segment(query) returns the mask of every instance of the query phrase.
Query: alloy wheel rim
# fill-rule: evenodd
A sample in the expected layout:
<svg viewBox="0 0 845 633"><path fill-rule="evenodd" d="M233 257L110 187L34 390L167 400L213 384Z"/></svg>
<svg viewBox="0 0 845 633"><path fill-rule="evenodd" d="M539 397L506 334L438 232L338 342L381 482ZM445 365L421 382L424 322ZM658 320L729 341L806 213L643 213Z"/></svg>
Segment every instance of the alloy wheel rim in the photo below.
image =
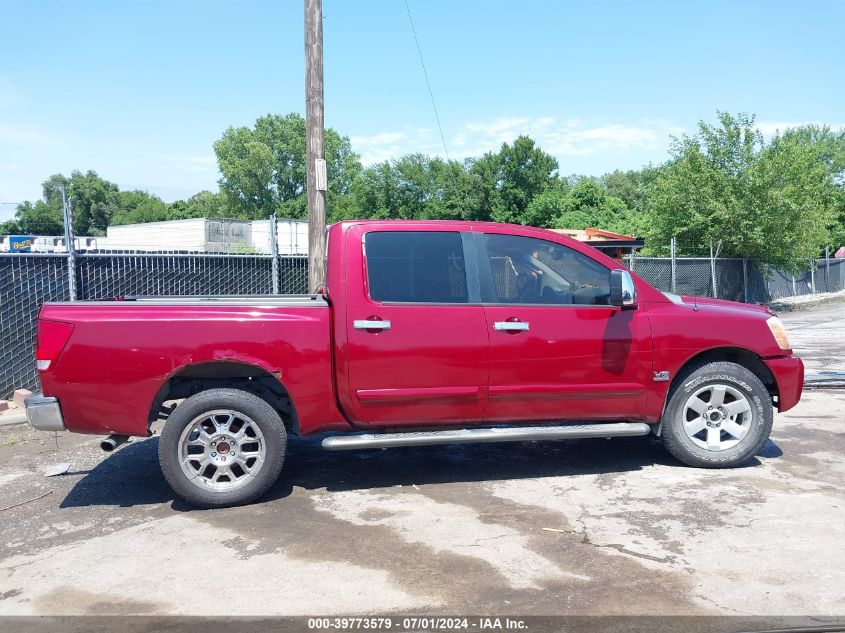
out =
<svg viewBox="0 0 845 633"><path fill-rule="evenodd" d="M179 442L179 458L182 471L195 486L216 492L228 492L242 487L254 479L262 468L266 454L266 443L263 434L258 426L249 416L231 409L220 409L203 413L192 420L182 432Z"/></svg>
<svg viewBox="0 0 845 633"><path fill-rule="evenodd" d="M713 384L699 389L688 398L683 408L683 427L688 438L698 447L713 452L722 452L735 447L748 435L752 420L752 407L746 396L733 386L722 384Z"/></svg>

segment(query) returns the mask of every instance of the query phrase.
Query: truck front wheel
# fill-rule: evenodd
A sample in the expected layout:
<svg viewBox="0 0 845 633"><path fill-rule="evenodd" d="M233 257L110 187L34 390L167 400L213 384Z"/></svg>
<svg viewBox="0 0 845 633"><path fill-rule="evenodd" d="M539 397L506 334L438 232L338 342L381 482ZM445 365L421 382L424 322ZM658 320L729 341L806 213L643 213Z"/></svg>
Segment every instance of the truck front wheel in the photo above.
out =
<svg viewBox="0 0 845 633"><path fill-rule="evenodd" d="M663 417L662 434L664 444L672 455L687 465L711 468L725 468L738 466L750 460L760 449L769 436L773 421L772 399L766 388L755 374L743 366L728 362L713 362L687 369L680 375L671 395Z"/></svg>
<svg viewBox="0 0 845 633"><path fill-rule="evenodd" d="M241 390L221 388L204 391L184 400L167 419L159 441L159 460L163 474L175 492L189 503L204 507L222 507L246 504L262 496L278 478L285 458L287 437L284 425L278 413L264 400L253 394Z"/></svg>

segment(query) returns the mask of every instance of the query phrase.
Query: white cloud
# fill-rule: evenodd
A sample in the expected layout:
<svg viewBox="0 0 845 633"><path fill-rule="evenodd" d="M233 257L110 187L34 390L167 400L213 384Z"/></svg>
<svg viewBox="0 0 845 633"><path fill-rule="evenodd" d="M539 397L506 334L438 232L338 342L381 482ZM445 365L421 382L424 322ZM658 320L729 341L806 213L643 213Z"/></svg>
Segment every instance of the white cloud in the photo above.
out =
<svg viewBox="0 0 845 633"><path fill-rule="evenodd" d="M550 116L533 117L523 116L511 116L465 123L448 135L446 141L450 158L462 159L498 150L503 143L510 143L521 134L529 135L547 152L558 157L574 157L605 153L666 151L670 136L683 132L683 128L665 121L645 120L629 123L606 121L590 121L573 118L560 120ZM428 128L408 128L401 131L383 131L367 136L352 136L351 140L354 150L360 153L365 164L373 164L415 152L444 156L443 146L438 135Z"/></svg>
<svg viewBox="0 0 845 633"><path fill-rule="evenodd" d="M171 164L176 169L185 172L195 173L216 171L216 157L212 154L193 155L179 154L166 154L161 156L161 159Z"/></svg>
<svg viewBox="0 0 845 633"><path fill-rule="evenodd" d="M371 135L350 136L350 141L354 150L361 155L362 162L368 165L383 162L403 153L402 148L410 143L411 136L418 140L420 135L418 131L407 132L396 131L392 132L382 132Z"/></svg>
<svg viewBox="0 0 845 633"><path fill-rule="evenodd" d="M774 136L778 132L782 133L789 129L810 125L819 125L817 126L827 125L833 130L845 128L845 123L835 124L831 124L820 121L802 121L798 122L794 121L790 122L784 121L757 121L754 126L765 136L768 137Z"/></svg>
<svg viewBox="0 0 845 633"><path fill-rule="evenodd" d="M411 152L436 153L438 145L432 145L432 131L428 128L408 128L400 131L380 132L370 135L354 135L350 137L353 150L360 154L362 162L366 165L376 164ZM442 145L438 146L442 149Z"/></svg>
<svg viewBox="0 0 845 633"><path fill-rule="evenodd" d="M649 145L658 142L658 132L654 129L638 127L630 127L619 124L614 124L606 126L571 132L570 136L575 139L599 141L625 145Z"/></svg>

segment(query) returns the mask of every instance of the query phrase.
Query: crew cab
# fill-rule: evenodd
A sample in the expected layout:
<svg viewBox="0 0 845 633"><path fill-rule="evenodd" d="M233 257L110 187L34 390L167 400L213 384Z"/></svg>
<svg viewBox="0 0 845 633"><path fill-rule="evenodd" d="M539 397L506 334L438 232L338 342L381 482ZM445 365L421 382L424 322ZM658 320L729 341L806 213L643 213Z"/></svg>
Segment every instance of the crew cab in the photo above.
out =
<svg viewBox="0 0 845 633"><path fill-rule="evenodd" d="M781 322L764 307L662 293L595 249L564 236L537 228L487 223L432 221L345 221L328 228L326 285L319 294L301 296L159 297L44 304L39 317L36 355L43 393L26 400L29 421L36 429L108 435L101 446L110 451L131 436L147 437L163 421L158 448L161 468L176 493L194 504L210 507L243 504L261 497L280 475L289 435L325 434L323 446L330 450L453 443L656 435L677 460L698 467L732 467L749 461L770 435L774 408L784 412L800 401L804 365L792 352Z"/></svg>

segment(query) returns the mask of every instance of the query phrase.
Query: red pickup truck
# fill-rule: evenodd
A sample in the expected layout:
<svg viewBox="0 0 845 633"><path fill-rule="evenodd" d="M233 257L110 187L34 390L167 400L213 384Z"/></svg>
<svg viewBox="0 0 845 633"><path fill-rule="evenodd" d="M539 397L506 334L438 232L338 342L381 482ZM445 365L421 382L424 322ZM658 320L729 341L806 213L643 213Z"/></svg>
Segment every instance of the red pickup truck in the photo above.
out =
<svg viewBox="0 0 845 633"><path fill-rule="evenodd" d="M288 436L327 433L322 445L329 450L453 443L657 435L676 458L692 466L731 467L750 460L771 433L774 406L784 412L800 401L804 365L792 352L780 320L763 307L662 293L597 250L555 233L535 228L486 223L426 221L347 221L328 230L327 283L323 293L311 296L155 298L45 304L39 317L36 355L43 392L25 402L29 419L34 428L111 435L101 445L109 451L131 436L150 436L153 422L165 420L158 447L162 470L175 491L189 502L209 507L247 503L261 496L276 480L284 462Z"/></svg>

